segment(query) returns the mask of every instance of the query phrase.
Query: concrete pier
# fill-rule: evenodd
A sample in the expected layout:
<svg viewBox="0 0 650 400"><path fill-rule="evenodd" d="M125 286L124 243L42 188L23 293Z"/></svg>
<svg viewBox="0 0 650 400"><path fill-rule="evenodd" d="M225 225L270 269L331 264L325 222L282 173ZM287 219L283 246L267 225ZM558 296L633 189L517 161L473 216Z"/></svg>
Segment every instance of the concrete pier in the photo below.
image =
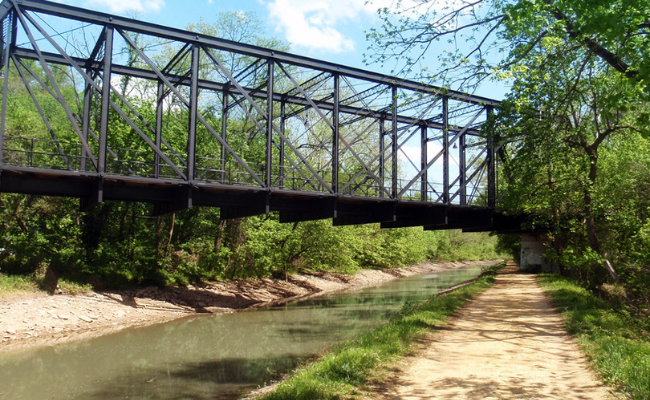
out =
<svg viewBox="0 0 650 400"><path fill-rule="evenodd" d="M550 244L550 239L544 235L536 234L522 234L521 241L521 253L520 270L528 272L552 272L556 269L553 264L544 259L543 254Z"/></svg>

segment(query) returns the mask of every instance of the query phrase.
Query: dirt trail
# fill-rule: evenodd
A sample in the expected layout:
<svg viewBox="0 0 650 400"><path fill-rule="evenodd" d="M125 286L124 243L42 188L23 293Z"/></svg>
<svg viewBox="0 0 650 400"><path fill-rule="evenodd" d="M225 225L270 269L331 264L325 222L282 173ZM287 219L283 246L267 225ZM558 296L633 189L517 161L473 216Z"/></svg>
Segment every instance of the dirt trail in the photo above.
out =
<svg viewBox="0 0 650 400"><path fill-rule="evenodd" d="M586 360L571 337L563 328L561 318L536 282L534 275L518 273L516 265L510 264L500 271L494 286L475 298L460 311L441 332L431 333L414 356L407 358L394 377L389 379L377 389L379 399L386 400L462 399L612 399L609 389L597 380L594 374L587 366Z"/></svg>

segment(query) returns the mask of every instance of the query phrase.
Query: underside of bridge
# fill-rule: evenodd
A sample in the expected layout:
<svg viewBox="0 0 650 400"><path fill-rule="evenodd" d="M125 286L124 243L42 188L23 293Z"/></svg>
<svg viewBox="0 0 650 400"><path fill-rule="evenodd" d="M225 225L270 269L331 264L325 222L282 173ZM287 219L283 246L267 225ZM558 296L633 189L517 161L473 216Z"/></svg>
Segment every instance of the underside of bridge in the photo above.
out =
<svg viewBox="0 0 650 400"><path fill-rule="evenodd" d="M415 226L436 229L519 231L524 218L505 216L495 211L499 194L496 153L501 143L485 124L498 101L269 49L45 1L4 0L0 5L3 84L0 129L0 192L77 197L85 210L109 199L153 203L155 216L199 206L219 207L223 220L278 211L282 222L332 218L335 225L378 223L387 228ZM24 109L39 117L26 128L25 114Z"/></svg>

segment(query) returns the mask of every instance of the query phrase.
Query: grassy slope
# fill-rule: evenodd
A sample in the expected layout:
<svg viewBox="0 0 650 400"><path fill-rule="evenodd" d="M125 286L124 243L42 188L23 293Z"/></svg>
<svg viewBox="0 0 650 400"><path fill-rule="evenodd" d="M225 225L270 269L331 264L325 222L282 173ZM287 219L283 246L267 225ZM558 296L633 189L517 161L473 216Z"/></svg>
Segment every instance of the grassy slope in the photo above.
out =
<svg viewBox="0 0 650 400"><path fill-rule="evenodd" d="M39 291L38 286L35 282L28 277L22 276L7 276L0 273L0 298L25 295Z"/></svg>
<svg viewBox="0 0 650 400"><path fill-rule="evenodd" d="M475 295L491 286L494 281L494 274L502 265L486 270L481 278L474 283L442 296L438 297L434 295L422 302L407 304L391 322L384 326L371 331L351 342L337 346L321 359L300 369L291 377L279 384L275 391L262 397L263 400L301 400L335 399L354 397L358 392L357 387L362 386L392 361L406 354L414 343L433 328L442 326L450 315Z"/></svg>
<svg viewBox="0 0 650 400"><path fill-rule="evenodd" d="M575 336L597 371L607 384L617 387L634 399L650 400L650 333L648 329L650 321L643 321L628 315L624 312L616 309L606 302L598 298L592 293L557 275L541 275L538 281L553 301L554 305L561 311L568 331Z"/></svg>
<svg viewBox="0 0 650 400"><path fill-rule="evenodd" d="M0 273L0 298L6 298L23 296L31 294L47 293L44 282L44 277L37 274L27 276L21 275L5 275ZM91 285L87 284L80 284L75 282L71 282L64 279L59 279L57 283L58 291L63 294L79 294L91 290Z"/></svg>

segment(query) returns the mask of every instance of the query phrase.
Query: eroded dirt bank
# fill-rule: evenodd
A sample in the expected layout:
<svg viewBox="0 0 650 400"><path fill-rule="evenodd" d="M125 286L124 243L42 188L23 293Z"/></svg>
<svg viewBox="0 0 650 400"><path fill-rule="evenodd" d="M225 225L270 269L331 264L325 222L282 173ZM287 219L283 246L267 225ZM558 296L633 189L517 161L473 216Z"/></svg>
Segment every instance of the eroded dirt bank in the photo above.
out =
<svg viewBox="0 0 650 400"><path fill-rule="evenodd" d="M497 261L479 261L481 262L430 263L381 271L377 270L364 270L354 275L323 273L290 276L288 280L264 279L212 283L195 286L164 288L151 287L129 290L92 292L78 296L60 295L48 296L44 295L0 300L0 353L24 348L58 344L64 342L103 335L129 327L149 325L200 313L226 313L253 307L289 301L308 296L340 290L359 288L403 277L430 272L449 270L471 265L487 265Z"/></svg>

